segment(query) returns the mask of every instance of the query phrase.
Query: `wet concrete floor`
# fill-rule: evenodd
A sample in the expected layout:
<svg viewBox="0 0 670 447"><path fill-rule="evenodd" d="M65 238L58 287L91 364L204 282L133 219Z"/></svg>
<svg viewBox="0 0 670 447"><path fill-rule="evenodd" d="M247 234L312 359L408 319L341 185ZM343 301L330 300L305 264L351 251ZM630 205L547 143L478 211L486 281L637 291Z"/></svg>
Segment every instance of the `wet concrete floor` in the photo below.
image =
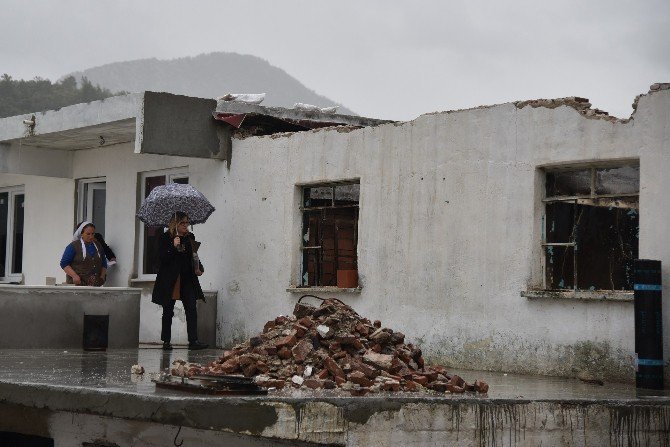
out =
<svg viewBox="0 0 670 447"><path fill-rule="evenodd" d="M41 384L127 392L140 395L169 394L181 395L181 393L161 389L157 391L155 385L151 380L178 358L191 362L206 364L221 355L222 350L212 349L193 351L176 348L172 351L164 351L158 347L149 346L136 349L116 349L100 352L77 350L54 350L30 349L0 350L0 381L18 384ZM468 383L480 378L490 384L490 391L485 396L468 393L468 397L497 400L550 401L598 400L609 401L656 401L663 404L670 404L670 391L637 390L632 385L613 383L601 385L585 383L577 379L531 376L454 369L449 372L460 374ZM141 364L146 370L144 375L131 374L131 365ZM305 392L299 391L301 397L306 397Z"/></svg>

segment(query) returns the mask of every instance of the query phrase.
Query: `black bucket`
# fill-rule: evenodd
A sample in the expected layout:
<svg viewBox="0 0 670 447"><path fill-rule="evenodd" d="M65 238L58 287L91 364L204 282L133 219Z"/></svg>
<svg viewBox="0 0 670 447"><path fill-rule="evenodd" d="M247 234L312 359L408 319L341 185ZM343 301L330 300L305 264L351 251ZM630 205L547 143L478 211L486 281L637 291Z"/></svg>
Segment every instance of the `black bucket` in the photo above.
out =
<svg viewBox="0 0 670 447"><path fill-rule="evenodd" d="M84 315L83 334L83 349L86 351L103 351L107 349L108 343L109 315Z"/></svg>
<svg viewBox="0 0 670 447"><path fill-rule="evenodd" d="M636 368L636 388L657 389L663 389L664 385L663 337L662 320L662 305L661 262L654 260L634 260L635 279L634 290L635 338Z"/></svg>

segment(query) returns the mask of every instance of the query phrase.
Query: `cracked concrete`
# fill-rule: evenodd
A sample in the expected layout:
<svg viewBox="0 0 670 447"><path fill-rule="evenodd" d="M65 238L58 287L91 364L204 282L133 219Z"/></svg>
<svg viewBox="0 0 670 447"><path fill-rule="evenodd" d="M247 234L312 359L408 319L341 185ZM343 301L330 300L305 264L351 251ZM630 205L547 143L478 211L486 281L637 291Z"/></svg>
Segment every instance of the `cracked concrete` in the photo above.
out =
<svg viewBox="0 0 670 447"><path fill-rule="evenodd" d="M192 352L178 349L171 352L153 349L95 352L44 350L0 350L0 416L0 431L6 430L51 436L65 443L77 436L97 437L121 445L132 445L132 439L144 439L147 445L163 445L174 438L177 427L184 427L184 436L194 440L192 445L206 445L205 441L233 436L239 445L331 445L407 446L432 444L465 445L555 445L572 438L572 445L601 445L604 440L615 446L632 439L643 444L668 445L667 433L670 428L670 392L647 395L627 386L615 384L597 386L571 380L477 372L492 384L489 395L380 394L369 397L348 397L326 392L309 393L294 391L271 393L267 396L203 396L156 389L150 379L177 357L203 363L216 357L216 350ZM147 371L143 376L131 375L130 365L141 363ZM81 428L76 435L67 430L72 420ZM34 419L33 425L20 422L29 417ZM131 440L122 433L135 432ZM466 375L474 372L455 371ZM63 415L69 415L66 425Z"/></svg>

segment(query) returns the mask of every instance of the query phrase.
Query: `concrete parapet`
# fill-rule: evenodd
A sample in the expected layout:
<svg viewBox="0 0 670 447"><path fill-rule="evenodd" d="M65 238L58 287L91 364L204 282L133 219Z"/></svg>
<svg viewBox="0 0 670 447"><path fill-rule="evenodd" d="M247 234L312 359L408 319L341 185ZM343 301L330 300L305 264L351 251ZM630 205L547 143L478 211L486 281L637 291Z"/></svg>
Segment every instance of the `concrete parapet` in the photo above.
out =
<svg viewBox="0 0 670 447"><path fill-rule="evenodd" d="M109 329L108 336L109 348L134 348L138 346L139 327L140 289L115 287L106 288L63 286L36 286L6 285L0 287L0 313L3 317L3 322L0 326L0 349L27 348L82 348L84 315L109 315Z"/></svg>

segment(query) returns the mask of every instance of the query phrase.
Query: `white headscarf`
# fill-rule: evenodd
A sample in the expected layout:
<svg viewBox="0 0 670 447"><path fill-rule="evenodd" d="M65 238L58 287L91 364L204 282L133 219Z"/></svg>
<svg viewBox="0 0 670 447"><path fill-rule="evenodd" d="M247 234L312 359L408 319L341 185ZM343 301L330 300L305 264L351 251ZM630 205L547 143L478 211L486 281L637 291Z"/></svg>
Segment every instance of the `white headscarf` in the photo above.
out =
<svg viewBox="0 0 670 447"><path fill-rule="evenodd" d="M87 252L85 244L81 235L84 228L88 225L92 225L92 223L88 221L83 221L75 231L73 234L73 241L80 240L82 248L82 256L84 260L86 258ZM100 254L98 249L97 244L93 243L99 258Z"/></svg>

